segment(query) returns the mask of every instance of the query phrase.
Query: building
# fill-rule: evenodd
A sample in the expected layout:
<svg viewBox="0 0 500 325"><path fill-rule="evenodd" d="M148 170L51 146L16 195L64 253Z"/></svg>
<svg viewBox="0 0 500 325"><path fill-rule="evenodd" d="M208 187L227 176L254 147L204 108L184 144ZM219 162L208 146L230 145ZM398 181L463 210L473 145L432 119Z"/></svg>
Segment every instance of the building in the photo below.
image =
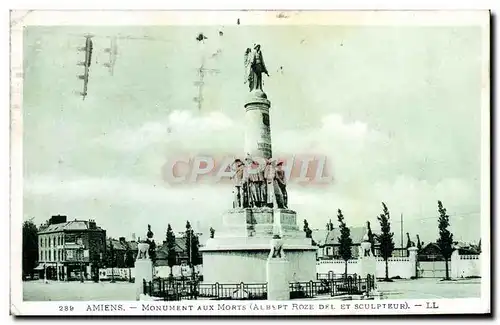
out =
<svg viewBox="0 0 500 325"><path fill-rule="evenodd" d="M318 251L318 259L340 259L339 248L340 248L339 239L341 235L339 227L332 230L324 232L324 240L319 240ZM359 248L366 231L366 227L350 227L350 237L352 240L353 244L351 248L352 254L352 258L354 259L358 257ZM378 245L375 245L376 250Z"/></svg>
<svg viewBox="0 0 500 325"><path fill-rule="evenodd" d="M106 238L106 231L96 225L95 220L77 220L67 221L67 216L56 215L51 217L46 224L41 226L38 232L39 252L39 265L35 269L43 272L48 279L69 280L88 279L97 274L106 250L105 240Z"/></svg>
<svg viewBox="0 0 500 325"><path fill-rule="evenodd" d="M175 237L175 249L177 258L176 265L187 265L189 261L188 262L189 257L188 253L186 249L186 243L187 237ZM162 245L158 245L157 252L157 257L156 266L168 266L167 255L168 257L168 249L166 241L163 241ZM206 238L203 237L203 234L198 234L198 239L200 243L200 248L202 247L204 242L206 242ZM203 256L199 252L198 260L201 261Z"/></svg>
<svg viewBox="0 0 500 325"><path fill-rule="evenodd" d="M114 267L121 268L134 267L135 262L138 252L138 243L134 240L128 241L123 237L119 237L118 240L111 238L106 239L106 248L107 254L104 263L107 267L113 266ZM111 247L113 247L113 257L111 257Z"/></svg>
<svg viewBox="0 0 500 325"><path fill-rule="evenodd" d="M312 236L316 239L318 246L318 250L317 255L318 259L341 259L339 252L340 244L339 245L340 231L339 227L329 231L318 231L318 234ZM366 232L366 227L350 227L350 237L352 240L353 244L351 248L352 252L352 258L355 259L359 256L359 248L364 236ZM408 253L407 248L395 247L392 254L392 257L407 257ZM379 244L375 236L374 253L375 256L380 256Z"/></svg>
<svg viewBox="0 0 500 325"><path fill-rule="evenodd" d="M437 243L432 242L427 244L419 251L418 256L418 261L443 261L445 260L441 253L441 251ZM476 245L466 243L458 242L454 242L454 246L458 249L458 255L480 255L480 248Z"/></svg>

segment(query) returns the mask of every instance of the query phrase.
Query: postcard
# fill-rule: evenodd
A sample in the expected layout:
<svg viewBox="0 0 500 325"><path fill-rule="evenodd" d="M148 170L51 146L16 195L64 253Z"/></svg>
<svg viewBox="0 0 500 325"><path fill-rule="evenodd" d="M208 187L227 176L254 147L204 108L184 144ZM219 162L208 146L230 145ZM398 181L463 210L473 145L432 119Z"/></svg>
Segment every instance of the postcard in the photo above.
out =
<svg viewBox="0 0 500 325"><path fill-rule="evenodd" d="M90 316L221 316L490 314L490 11L56 11L11 11L11 261L11 315Z"/></svg>

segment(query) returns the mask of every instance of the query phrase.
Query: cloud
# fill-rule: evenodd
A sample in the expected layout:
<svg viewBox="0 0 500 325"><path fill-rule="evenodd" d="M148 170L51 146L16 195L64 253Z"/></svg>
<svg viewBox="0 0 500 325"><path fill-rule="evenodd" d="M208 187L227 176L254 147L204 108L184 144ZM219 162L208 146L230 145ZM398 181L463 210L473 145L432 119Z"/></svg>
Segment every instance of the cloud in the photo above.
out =
<svg viewBox="0 0 500 325"><path fill-rule="evenodd" d="M232 119L220 112L214 112L201 116L188 111L175 110L169 114L167 118L163 120L150 121L135 129L121 129L106 135L98 137L95 142L111 149L132 154L140 152L153 146L164 145L167 151L174 152L178 150L206 150L213 149L220 150L226 148L230 148L239 142L234 141L242 134L242 128L237 125Z"/></svg>

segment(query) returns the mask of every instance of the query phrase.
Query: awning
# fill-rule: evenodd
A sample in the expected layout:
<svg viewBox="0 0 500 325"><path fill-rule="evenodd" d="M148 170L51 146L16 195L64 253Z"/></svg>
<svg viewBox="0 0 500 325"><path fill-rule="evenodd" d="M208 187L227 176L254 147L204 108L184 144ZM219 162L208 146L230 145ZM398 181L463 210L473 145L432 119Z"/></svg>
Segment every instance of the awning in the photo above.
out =
<svg viewBox="0 0 500 325"><path fill-rule="evenodd" d="M45 264L39 264L38 266L33 269L35 270L43 270L45 266Z"/></svg>

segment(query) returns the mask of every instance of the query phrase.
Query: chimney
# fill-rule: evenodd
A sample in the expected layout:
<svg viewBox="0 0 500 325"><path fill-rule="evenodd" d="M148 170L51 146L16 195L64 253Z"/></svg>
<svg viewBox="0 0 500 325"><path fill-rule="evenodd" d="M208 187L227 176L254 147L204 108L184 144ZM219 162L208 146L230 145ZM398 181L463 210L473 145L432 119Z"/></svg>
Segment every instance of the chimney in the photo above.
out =
<svg viewBox="0 0 500 325"><path fill-rule="evenodd" d="M63 215L54 215L50 218L49 223L49 225L55 224L66 223L67 221L67 216Z"/></svg>
<svg viewBox="0 0 500 325"><path fill-rule="evenodd" d="M95 220L91 219L90 219L88 223L89 227L89 229L97 229L96 223Z"/></svg>
<svg viewBox="0 0 500 325"><path fill-rule="evenodd" d="M120 243L124 243L125 241L125 237L119 237L119 241Z"/></svg>

